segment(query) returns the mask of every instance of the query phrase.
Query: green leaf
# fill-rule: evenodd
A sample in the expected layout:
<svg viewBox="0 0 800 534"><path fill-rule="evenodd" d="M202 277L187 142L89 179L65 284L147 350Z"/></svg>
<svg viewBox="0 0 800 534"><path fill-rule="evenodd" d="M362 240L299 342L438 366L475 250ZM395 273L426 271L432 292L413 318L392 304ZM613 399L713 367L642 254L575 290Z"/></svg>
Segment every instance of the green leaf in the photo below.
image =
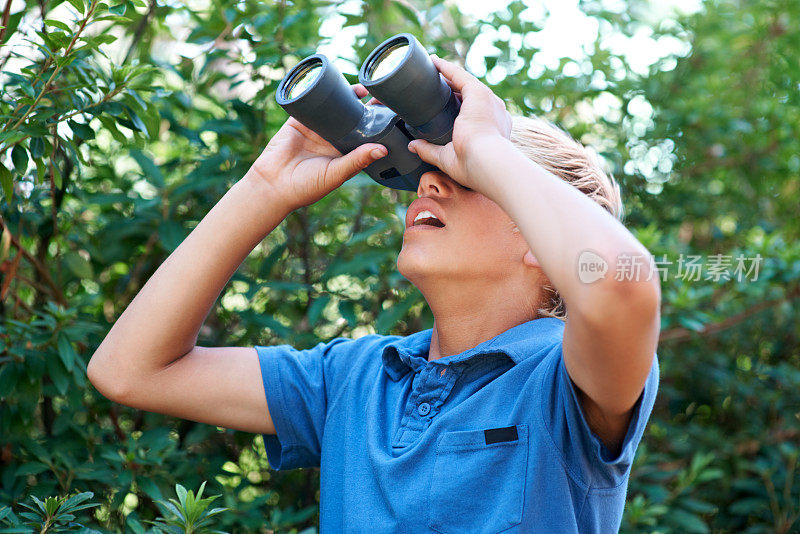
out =
<svg viewBox="0 0 800 534"><path fill-rule="evenodd" d="M112 136L116 141L122 144L128 144L129 140L123 133L119 131L114 120L104 115L98 115L97 117L106 129Z"/></svg>
<svg viewBox="0 0 800 534"><path fill-rule="evenodd" d="M81 0L67 0L67 2L71 4L78 12L78 13L82 15L84 14L85 6L84 2Z"/></svg>
<svg viewBox="0 0 800 534"><path fill-rule="evenodd" d="M669 515L672 522L680 527L680 531L683 532L697 534L705 534L709 532L709 528L701 518L696 515L680 509L672 509Z"/></svg>
<svg viewBox="0 0 800 534"><path fill-rule="evenodd" d="M45 510L48 516L53 516L58 508L60 503L59 499L55 497L47 497L45 501Z"/></svg>
<svg viewBox="0 0 800 534"><path fill-rule="evenodd" d="M147 127L143 120L138 116L138 114L128 107L126 105L126 112L134 126L141 132L148 133Z"/></svg>
<svg viewBox="0 0 800 534"><path fill-rule="evenodd" d="M100 34L85 40L93 45L109 44L117 41L117 37L113 35L109 34Z"/></svg>
<svg viewBox="0 0 800 534"><path fill-rule="evenodd" d="M106 15L94 19L97 21L102 21L123 22L132 22L132 19L128 17L115 15Z"/></svg>
<svg viewBox="0 0 800 534"><path fill-rule="evenodd" d="M77 356L69 340L63 333L59 333L57 345L59 354L66 369L71 372Z"/></svg>
<svg viewBox="0 0 800 534"><path fill-rule="evenodd" d="M176 484L176 493L182 505L185 505L187 498L187 491L184 486L180 485L181 484Z"/></svg>
<svg viewBox="0 0 800 534"><path fill-rule="evenodd" d="M40 184L45 182L47 167L44 161L40 159L35 160L37 173L36 184Z"/></svg>
<svg viewBox="0 0 800 534"><path fill-rule="evenodd" d="M355 313L355 309L353 301L349 300L340 300L338 304L338 309L342 317L346 319L351 328L355 328L357 325L357 319Z"/></svg>
<svg viewBox="0 0 800 534"><path fill-rule="evenodd" d="M269 277L274 266L286 250L288 246L288 244L284 242L276 246L275 247L264 260L261 264L258 272L258 276L263 279Z"/></svg>
<svg viewBox="0 0 800 534"><path fill-rule="evenodd" d="M64 502L61 508L61 511L66 512L70 512L77 509L78 505L83 502L93 497L94 493L90 491L79 493L71 497ZM91 504L90 506L99 506L99 503L95 504Z"/></svg>
<svg viewBox="0 0 800 534"><path fill-rule="evenodd" d="M60 21L52 19L45 19L43 24L64 30L66 32L71 33L71 28L66 24Z"/></svg>
<svg viewBox="0 0 800 534"><path fill-rule="evenodd" d="M0 369L0 398L8 397L13 390L17 379L17 373L15 367L8 363L1 366Z"/></svg>
<svg viewBox="0 0 800 534"><path fill-rule="evenodd" d="M68 120L67 122L70 128L77 137L84 140L90 140L95 138L95 133L93 129L87 124L83 124L76 122L73 120Z"/></svg>
<svg viewBox="0 0 800 534"><path fill-rule="evenodd" d="M397 303L391 304L388 308L381 310L375 322L375 328L377 333L383 334L387 334L390 330L401 318L405 316L408 311L418 300L418 295L413 292Z"/></svg>
<svg viewBox="0 0 800 534"><path fill-rule="evenodd" d="M143 477L141 478L137 477L137 481L142 491L148 495L154 501L163 499L163 495L158 487L152 479L148 477Z"/></svg>
<svg viewBox="0 0 800 534"><path fill-rule="evenodd" d="M167 251L174 251L186 237L188 233L179 222L171 220L163 220L159 226L159 235L161 243Z"/></svg>
<svg viewBox="0 0 800 534"><path fill-rule="evenodd" d="M40 137L35 137L30 140L29 146L30 154L33 159L41 158L44 154L45 149L45 145L44 140Z"/></svg>
<svg viewBox="0 0 800 534"><path fill-rule="evenodd" d="M22 145L18 144L13 147L11 154L12 161L15 169L20 175L24 175L27 170L29 160L27 151Z"/></svg>
<svg viewBox="0 0 800 534"><path fill-rule="evenodd" d="M11 203L10 202L13 197L13 180L11 172L0 162L0 186L1 184L7 202Z"/></svg>
<svg viewBox="0 0 800 534"><path fill-rule="evenodd" d="M115 15L121 16L124 15L126 9L126 5L123 3L121 3L116 5L109 7L109 12Z"/></svg>
<svg viewBox="0 0 800 534"><path fill-rule="evenodd" d="M31 461L24 464L19 467L15 472L15 476L20 476L33 475L41 473L50 469L47 465L40 462L35 461Z"/></svg>
<svg viewBox="0 0 800 534"><path fill-rule="evenodd" d="M145 110L143 115L149 137L154 140L157 140L160 132L161 124L161 117L158 108L154 105L150 105Z"/></svg>
<svg viewBox="0 0 800 534"><path fill-rule="evenodd" d="M160 187L164 187L164 178L160 168L156 165L150 157L146 155L138 149L130 150L130 155L134 158L141 168L146 179L150 182Z"/></svg>
<svg viewBox="0 0 800 534"><path fill-rule="evenodd" d="M75 251L69 251L64 254L63 259L68 269L77 277L81 279L94 279L94 272L90 261L86 259L77 252Z"/></svg>
<svg viewBox="0 0 800 534"><path fill-rule="evenodd" d="M308 316L309 324L312 326L316 325L326 305L330 302L331 298L332 297L328 294L321 295L312 302L309 308Z"/></svg>
<svg viewBox="0 0 800 534"><path fill-rule="evenodd" d="M63 185L61 172L59 167L51 158L51 164L50 169L52 169L53 178L56 188L61 189Z"/></svg>
<svg viewBox="0 0 800 534"><path fill-rule="evenodd" d="M46 360L48 373L56 388L61 395L65 395L67 392L69 387L70 379L69 375L63 366L61 359L53 355L47 355Z"/></svg>

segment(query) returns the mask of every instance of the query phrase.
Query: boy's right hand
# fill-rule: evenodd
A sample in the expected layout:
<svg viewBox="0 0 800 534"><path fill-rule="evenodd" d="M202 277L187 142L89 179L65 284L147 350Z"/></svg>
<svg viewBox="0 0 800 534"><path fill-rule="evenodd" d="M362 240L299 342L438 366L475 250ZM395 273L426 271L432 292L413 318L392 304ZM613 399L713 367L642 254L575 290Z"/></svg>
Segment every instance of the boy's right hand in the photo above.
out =
<svg viewBox="0 0 800 534"><path fill-rule="evenodd" d="M367 143L356 148L347 154L343 155L327 141L292 117L290 117L273 137L247 173L250 178L267 183L274 192L284 198L291 210L314 203L341 185L371 163L387 155L388 151L383 145L375 143ZM363 98L368 93L360 83L352 86L358 98Z"/></svg>

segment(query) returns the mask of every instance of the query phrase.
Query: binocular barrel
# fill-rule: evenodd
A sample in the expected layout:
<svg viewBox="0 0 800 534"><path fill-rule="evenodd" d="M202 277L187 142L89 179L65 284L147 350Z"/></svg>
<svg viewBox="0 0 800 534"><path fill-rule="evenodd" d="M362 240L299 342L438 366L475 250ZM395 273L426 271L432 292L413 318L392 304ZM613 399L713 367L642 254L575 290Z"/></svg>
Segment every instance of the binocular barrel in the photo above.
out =
<svg viewBox="0 0 800 534"><path fill-rule="evenodd" d="M416 191L423 173L439 169L424 162L406 147L412 139L424 139L437 144L445 144L451 140L453 126L460 104L448 85L441 76L425 50L413 35L405 33L389 38L374 49L360 69L359 81L381 104L365 106L358 98L343 75L323 54L317 54L304 58L281 81L276 92L276 101L288 114L315 132L343 153L369 142L384 144L389 154L365 168L365 172L379 184L396 189Z"/></svg>

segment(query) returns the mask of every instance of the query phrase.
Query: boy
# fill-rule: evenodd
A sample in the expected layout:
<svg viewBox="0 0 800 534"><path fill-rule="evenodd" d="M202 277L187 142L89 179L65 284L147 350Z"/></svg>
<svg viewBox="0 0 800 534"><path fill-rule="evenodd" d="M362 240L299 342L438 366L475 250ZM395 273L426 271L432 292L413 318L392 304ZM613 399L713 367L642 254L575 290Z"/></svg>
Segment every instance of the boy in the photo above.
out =
<svg viewBox="0 0 800 534"><path fill-rule="evenodd" d="M420 290L434 314L434 328L404 337L369 335L355 340L338 338L302 351L288 345L248 348L195 347L198 331L224 285L249 252L293 209L315 202L386 152L379 144L365 144L344 156L290 117L253 165L154 274L109 332L89 363L89 378L102 394L122 404L219 426L264 434L270 465L277 469L317 465L321 467L320 523L322 532L617 532L621 520L631 463L652 409L658 385L659 284L646 249L619 223L621 208L617 189L587 150L545 121L510 116L500 98L461 67L432 55L434 63L462 101L451 144L440 146L417 140L408 146L443 172L425 173L408 211L398 270ZM621 267L637 263L636 276L626 276Z"/></svg>

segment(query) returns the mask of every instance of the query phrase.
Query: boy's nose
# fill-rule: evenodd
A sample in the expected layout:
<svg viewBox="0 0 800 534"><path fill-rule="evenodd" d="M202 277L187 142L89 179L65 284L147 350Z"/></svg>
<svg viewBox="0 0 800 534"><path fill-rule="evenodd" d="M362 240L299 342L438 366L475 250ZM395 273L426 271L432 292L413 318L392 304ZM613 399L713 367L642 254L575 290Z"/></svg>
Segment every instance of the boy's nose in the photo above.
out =
<svg viewBox="0 0 800 534"><path fill-rule="evenodd" d="M456 188L456 184L451 178L441 171L430 171L423 174L420 179L417 191L418 197L433 195L444 197L452 196Z"/></svg>

